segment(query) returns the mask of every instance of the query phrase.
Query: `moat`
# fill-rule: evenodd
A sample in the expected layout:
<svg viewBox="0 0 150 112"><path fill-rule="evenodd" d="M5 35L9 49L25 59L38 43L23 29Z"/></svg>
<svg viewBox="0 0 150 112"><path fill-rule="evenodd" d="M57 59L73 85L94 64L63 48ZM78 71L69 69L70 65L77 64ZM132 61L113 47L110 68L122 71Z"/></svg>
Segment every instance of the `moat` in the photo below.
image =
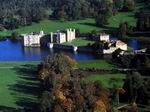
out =
<svg viewBox="0 0 150 112"><path fill-rule="evenodd" d="M43 60L46 56L51 55L55 54L53 53L63 52L63 53L68 55L74 59L77 60L87 60L98 59L93 54L85 53L78 53L62 50L56 50L56 49L54 50L46 48L37 48L23 47L20 41L12 41L8 39L4 41L0 41L0 61L38 61Z"/></svg>
<svg viewBox="0 0 150 112"><path fill-rule="evenodd" d="M63 52L63 53L68 55L72 58L76 60L89 60L98 59L98 57L96 55L88 53L72 52L71 51L59 50L54 49L53 51L51 48L51 50L47 48L37 48L23 47L20 41L12 41L8 39L4 41L0 41L0 61L38 61L43 60L46 56L51 55L55 54L53 53ZM134 49L137 49L144 48L140 46L146 45L145 44L137 42L136 40L132 40L128 42L128 45Z"/></svg>

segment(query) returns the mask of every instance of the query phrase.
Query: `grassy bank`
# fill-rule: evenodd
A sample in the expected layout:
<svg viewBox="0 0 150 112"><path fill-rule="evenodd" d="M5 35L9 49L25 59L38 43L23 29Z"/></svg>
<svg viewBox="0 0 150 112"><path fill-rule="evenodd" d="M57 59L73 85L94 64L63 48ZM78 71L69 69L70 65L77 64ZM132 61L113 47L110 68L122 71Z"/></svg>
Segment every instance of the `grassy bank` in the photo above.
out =
<svg viewBox="0 0 150 112"><path fill-rule="evenodd" d="M122 87L123 85L123 79L125 79L126 75L124 74L118 73L116 74L107 74L95 75L91 75L85 78L85 81L90 82L99 81L103 82L101 83L105 85L104 86L109 88L113 85L110 83L110 80L113 78L115 78L119 81L117 83L118 87Z"/></svg>
<svg viewBox="0 0 150 112"><path fill-rule="evenodd" d="M68 45L81 46L85 46L89 44L93 44L95 42L93 41L87 40L83 38L77 38L71 42L66 42L62 44L64 45Z"/></svg>
<svg viewBox="0 0 150 112"><path fill-rule="evenodd" d="M35 103L37 103L37 93L39 85L39 81L37 80L35 74L36 76L36 66L38 62L0 62L0 99L0 107L11 108L18 108L34 106Z"/></svg>
<svg viewBox="0 0 150 112"><path fill-rule="evenodd" d="M109 63L105 60L92 60L90 61L82 61L78 62L78 65L76 65L80 68L84 68L82 69L87 68L91 68L104 69L111 69L115 67L116 67L116 66Z"/></svg>

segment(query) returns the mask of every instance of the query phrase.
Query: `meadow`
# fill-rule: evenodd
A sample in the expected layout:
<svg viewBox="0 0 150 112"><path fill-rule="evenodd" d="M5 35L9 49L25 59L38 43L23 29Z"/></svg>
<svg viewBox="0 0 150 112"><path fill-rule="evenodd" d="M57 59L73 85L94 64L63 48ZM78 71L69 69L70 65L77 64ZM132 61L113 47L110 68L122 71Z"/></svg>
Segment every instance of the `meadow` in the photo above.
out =
<svg viewBox="0 0 150 112"><path fill-rule="evenodd" d="M36 66L38 62L0 62L0 95L0 108L20 108L27 107L29 108L37 103L38 103L38 94L39 86L40 82L36 79Z"/></svg>
<svg viewBox="0 0 150 112"><path fill-rule="evenodd" d="M112 79L116 78L114 79L118 80L116 82L114 80L114 84L115 82L117 86L119 87L123 87L123 81L126 77L126 74L118 73L114 74L98 74L92 75L92 74L86 77L84 80L88 82L101 81L104 86L105 87L109 88L113 88L113 84L111 83Z"/></svg>
<svg viewBox="0 0 150 112"><path fill-rule="evenodd" d="M77 65L78 68L86 69L90 68L103 69L112 69L116 67L116 66L109 63L105 60L92 60L88 61L79 61Z"/></svg>
<svg viewBox="0 0 150 112"><path fill-rule="evenodd" d="M38 103L38 99L40 88L40 82L37 78L36 76L37 72L37 64L39 64L39 62L34 62L30 61L32 62L0 62L0 95L0 108L20 108L27 107L29 108L37 104ZM81 68L102 68L100 69L106 68L110 68L115 67L103 60L94 60L92 61L86 61L78 62L78 67ZM99 77L98 75L98 78L95 74L95 76L90 76L86 78L90 81L93 80L93 81L97 80L101 80L104 85L106 85L107 81L112 76L106 75L109 77L106 77L103 75ZM116 75L117 77L119 76L117 75Z"/></svg>
<svg viewBox="0 0 150 112"><path fill-rule="evenodd" d="M62 44L64 45L68 45L81 46L85 46L89 44L93 44L94 42L95 41L91 41L83 38L77 38L71 42L66 42Z"/></svg>
<svg viewBox="0 0 150 112"><path fill-rule="evenodd" d="M134 17L134 13L132 12L120 12L108 19L108 24L103 27L97 27L95 23L95 19L91 18L81 19L83 20L71 21L67 21L63 22L55 20L49 20L47 19L42 21L38 23L32 23L32 25L30 26L19 27L18 29L12 30L8 30L0 31L0 36L7 36L11 35L12 32L18 32L16 33L21 34L33 32L38 32L42 30L47 34L51 32L57 31L58 30L62 30L68 28L72 28L79 29L81 33L86 33L90 32L94 30L98 32L101 32L109 30L118 28L118 27L121 21L122 22L127 21L130 25L135 26L136 22L136 19Z"/></svg>

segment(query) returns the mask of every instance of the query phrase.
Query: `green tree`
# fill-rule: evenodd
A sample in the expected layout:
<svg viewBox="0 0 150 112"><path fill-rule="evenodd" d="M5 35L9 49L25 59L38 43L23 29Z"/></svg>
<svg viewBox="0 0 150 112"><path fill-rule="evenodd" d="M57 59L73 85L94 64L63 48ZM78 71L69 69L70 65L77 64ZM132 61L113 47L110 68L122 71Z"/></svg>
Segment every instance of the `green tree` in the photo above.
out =
<svg viewBox="0 0 150 112"><path fill-rule="evenodd" d="M142 76L137 72L133 72L132 74L128 74L127 77L127 78L124 85L124 89L126 90L126 94L128 95L130 101L132 102L136 102L138 100L136 99L141 99L140 95L141 97L144 93L144 84Z"/></svg>
<svg viewBox="0 0 150 112"><path fill-rule="evenodd" d="M11 36L12 41L13 40L16 40L18 37L18 33L17 32L13 32Z"/></svg>
<svg viewBox="0 0 150 112"><path fill-rule="evenodd" d="M65 9L63 9L59 11L57 15L58 19L63 22L64 21L66 20L66 16L67 16L65 11L63 10Z"/></svg>
<svg viewBox="0 0 150 112"><path fill-rule="evenodd" d="M114 0L114 5L113 3L114 7L114 8L118 9L122 9L123 7L123 0Z"/></svg>
<svg viewBox="0 0 150 112"><path fill-rule="evenodd" d="M119 100L119 94L124 91L119 85L119 84L121 81L119 78L113 77L109 80L109 84L111 85L112 92L115 96L115 100L119 106L120 101Z"/></svg>
<svg viewBox="0 0 150 112"><path fill-rule="evenodd" d="M108 20L108 18L106 14L98 14L95 19L96 23L96 25L102 27L107 24Z"/></svg>
<svg viewBox="0 0 150 112"><path fill-rule="evenodd" d="M124 23L120 23L118 31L118 34L119 38L125 38L128 32L128 23L126 22L122 22Z"/></svg>
<svg viewBox="0 0 150 112"><path fill-rule="evenodd" d="M62 76L64 76L64 78L67 78L68 76L68 79L71 73L74 69L76 66L76 62L68 56L67 56L63 54L54 54L54 56L48 56L45 60L43 64L44 65L44 69L47 69L43 71L46 71L46 75L48 71L48 75L50 75L52 73L58 74ZM45 76L43 73L44 77L45 77ZM47 75L46 76L47 78Z"/></svg>
<svg viewBox="0 0 150 112"><path fill-rule="evenodd" d="M144 67L149 68L150 68L150 61L149 57L146 56L144 60Z"/></svg>
<svg viewBox="0 0 150 112"><path fill-rule="evenodd" d="M125 0L124 3L123 10L128 11L133 11L135 8L135 4L134 0Z"/></svg>
<svg viewBox="0 0 150 112"><path fill-rule="evenodd" d="M40 105L41 111L41 112L45 112L50 111L52 110L52 106L54 101L53 98L53 96L50 92L46 91L44 93L43 91L42 97L40 103L41 107Z"/></svg>

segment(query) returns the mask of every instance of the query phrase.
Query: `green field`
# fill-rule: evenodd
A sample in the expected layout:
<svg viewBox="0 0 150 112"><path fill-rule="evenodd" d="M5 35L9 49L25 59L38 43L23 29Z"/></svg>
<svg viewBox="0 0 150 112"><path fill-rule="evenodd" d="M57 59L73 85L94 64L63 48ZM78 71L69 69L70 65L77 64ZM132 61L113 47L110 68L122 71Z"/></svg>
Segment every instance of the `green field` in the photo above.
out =
<svg viewBox="0 0 150 112"><path fill-rule="evenodd" d="M34 106L35 103L37 103L37 95L39 87L39 81L35 78L36 72L36 68L35 68L38 62L0 62L0 107L9 108L18 108Z"/></svg>
<svg viewBox="0 0 150 112"><path fill-rule="evenodd" d="M1 37L2 36L6 36L11 35L11 33L15 31L19 33L20 34L25 33L36 32L40 32L38 31L42 30L46 33L54 32L55 31L64 29L69 28L74 28L81 29L79 30L83 33L87 32L91 32L93 30L100 31L109 30L113 28L117 28L119 26L120 22L124 22L125 21L129 22L130 25L135 26L136 20L134 17L134 13L130 12L119 12L119 13L114 16L113 16L109 19L108 23L105 27L101 28L95 26L95 20L90 18L85 19L81 20L74 21L62 22L54 20L44 20L39 23L34 23L30 26L20 27L19 29L13 30L5 30L0 32Z"/></svg>
<svg viewBox="0 0 150 112"><path fill-rule="evenodd" d="M91 68L104 69L111 69L117 66L111 64L104 60L93 60L89 61L82 61L78 62L78 66L77 64L78 68L84 68L82 69L87 68Z"/></svg>
<svg viewBox="0 0 150 112"><path fill-rule="evenodd" d="M112 30L118 28L120 22L124 22L126 21L132 26L136 26L136 20L134 16L136 11L137 13L140 10L145 8L146 10L145 4L142 2L137 2L136 5L135 10L132 12L119 12L114 16L113 16L108 20L108 24L103 27L96 27L95 24L95 19L89 18L81 20L74 21L62 22L55 20L44 20L39 23L34 23L30 26L20 27L19 29L13 30L5 30L0 32L0 36L6 36L11 35L11 33L15 31L19 33L20 34L25 33L36 32L40 32L38 31L42 30L46 33L48 33L63 29L70 28L74 28L81 29L79 30L83 33L90 32L93 30L100 31ZM52 12L47 12L50 13Z"/></svg>
<svg viewBox="0 0 150 112"><path fill-rule="evenodd" d="M37 104L37 95L39 88L39 82L36 78L36 70L37 64L40 62L0 62L0 95L0 107L6 107L17 108L28 107L33 106L36 102ZM113 68L114 66L110 64L103 60L96 60L94 61L86 61L78 62L78 67L83 68ZM95 77L91 78L92 79Z"/></svg>
<svg viewBox="0 0 150 112"><path fill-rule="evenodd" d="M116 74L107 74L95 75L91 75L85 78L85 81L92 82L97 81L101 81L103 85L104 83L104 86L110 88L112 85L110 83L111 78L116 78L118 81L117 85L118 83L118 87L122 87L123 85L123 79L127 78L126 77L126 75L124 74L118 73Z"/></svg>
<svg viewBox="0 0 150 112"><path fill-rule="evenodd" d="M0 32L0 35L9 35L14 31L18 32L20 34L24 33L37 32L41 30L42 30L46 33L54 32L55 31L64 29L69 28L79 28L81 32L89 32L93 30L99 30L97 31L101 30L99 28L95 26L95 20L93 19L87 19L83 20L73 21L63 22L51 20L44 20L39 23L34 23L30 26L21 27L18 29L12 31L10 30L6 30L2 32Z"/></svg>
<svg viewBox="0 0 150 112"><path fill-rule="evenodd" d="M68 45L81 46L85 46L89 44L93 44L95 42L93 41L87 40L83 38L77 38L71 42L66 42L62 44L64 45Z"/></svg>
<svg viewBox="0 0 150 112"><path fill-rule="evenodd" d="M136 26L136 20L134 16L134 13L132 12L120 12L114 16L111 17L108 22L108 25L105 25L109 28L118 28L120 23L123 22L128 22L128 24L132 26Z"/></svg>

